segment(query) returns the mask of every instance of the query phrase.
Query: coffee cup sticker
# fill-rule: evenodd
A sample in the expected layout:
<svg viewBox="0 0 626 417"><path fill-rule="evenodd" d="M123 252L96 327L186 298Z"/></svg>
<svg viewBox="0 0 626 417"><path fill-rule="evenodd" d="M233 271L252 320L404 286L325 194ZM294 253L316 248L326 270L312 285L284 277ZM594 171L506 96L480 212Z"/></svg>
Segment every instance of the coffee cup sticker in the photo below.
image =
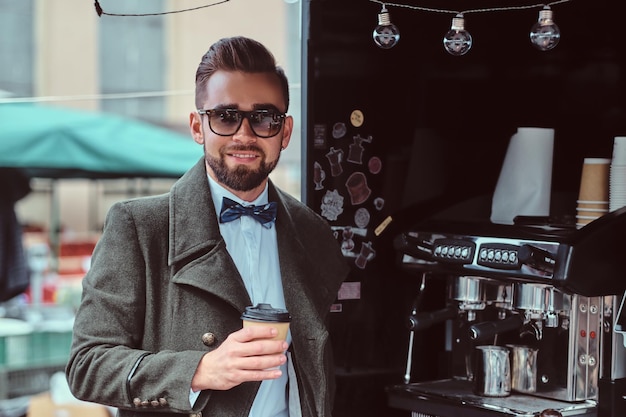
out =
<svg viewBox="0 0 626 417"><path fill-rule="evenodd" d="M325 179L326 178L326 174L321 165L316 161L315 163L314 161L314 174L313 179L315 186L315 190L320 190L324 188L322 183Z"/></svg>
<svg viewBox="0 0 626 417"><path fill-rule="evenodd" d="M333 125L333 127L332 134L333 138L338 139L342 138L347 132L347 128L344 122L338 122Z"/></svg>
<svg viewBox="0 0 626 417"><path fill-rule="evenodd" d="M371 190L368 186L366 176L361 172L353 172L348 178L345 184L348 190L351 200L351 205L357 205L362 203L366 201L371 194Z"/></svg>
<svg viewBox="0 0 626 417"><path fill-rule="evenodd" d="M364 121L364 116L361 110L353 110L350 116L350 121L353 127L359 127L363 125Z"/></svg>

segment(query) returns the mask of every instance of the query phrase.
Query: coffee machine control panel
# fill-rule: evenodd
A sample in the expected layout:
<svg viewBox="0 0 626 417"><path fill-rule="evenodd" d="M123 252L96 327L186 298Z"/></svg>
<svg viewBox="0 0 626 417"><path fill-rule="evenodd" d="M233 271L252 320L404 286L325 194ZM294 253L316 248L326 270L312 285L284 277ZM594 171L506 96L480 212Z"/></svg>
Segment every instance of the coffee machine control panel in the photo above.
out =
<svg viewBox="0 0 626 417"><path fill-rule="evenodd" d="M502 269L518 269L520 265L519 262L519 246L502 243L485 243L479 248L477 260L477 264L487 267Z"/></svg>
<svg viewBox="0 0 626 417"><path fill-rule="evenodd" d="M475 250L475 244L470 241L451 239L438 239L433 243L432 258L439 261L463 264L467 264L473 261Z"/></svg>
<svg viewBox="0 0 626 417"><path fill-rule="evenodd" d="M451 273L471 273L489 276L508 276L522 278L531 278L541 281L551 278L555 270L557 254L560 244L557 242L498 237L467 235L458 235L428 232L410 231L402 234L395 240L396 249L402 253L402 265L410 269L423 269Z"/></svg>

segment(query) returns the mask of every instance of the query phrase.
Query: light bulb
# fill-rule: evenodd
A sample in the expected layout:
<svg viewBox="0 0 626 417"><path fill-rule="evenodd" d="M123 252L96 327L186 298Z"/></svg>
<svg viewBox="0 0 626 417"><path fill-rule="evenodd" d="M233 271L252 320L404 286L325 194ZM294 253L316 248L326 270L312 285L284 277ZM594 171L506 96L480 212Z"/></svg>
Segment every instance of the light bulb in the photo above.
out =
<svg viewBox="0 0 626 417"><path fill-rule="evenodd" d="M530 41L536 48L542 51L552 50L558 43L560 39L560 30L553 20L553 13L549 6L546 5L539 13L538 21L532 26L530 33Z"/></svg>
<svg viewBox="0 0 626 417"><path fill-rule="evenodd" d="M399 29L391 22L389 14L384 4L381 11L378 15L378 24L373 32L373 38L377 46L383 49L389 49L393 47L398 43L400 36Z"/></svg>
<svg viewBox="0 0 626 417"><path fill-rule="evenodd" d="M443 42L444 46L447 52L455 56L460 56L466 54L471 49L472 43L472 35L464 29L464 20L463 15L459 13L452 20L451 29L444 35Z"/></svg>

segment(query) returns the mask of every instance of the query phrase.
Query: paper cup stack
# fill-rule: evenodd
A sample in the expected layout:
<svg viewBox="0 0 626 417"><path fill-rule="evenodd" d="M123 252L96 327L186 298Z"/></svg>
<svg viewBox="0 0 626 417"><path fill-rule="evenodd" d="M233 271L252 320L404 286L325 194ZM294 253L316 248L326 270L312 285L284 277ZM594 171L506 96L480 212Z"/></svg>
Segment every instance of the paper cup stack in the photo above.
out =
<svg viewBox="0 0 626 417"><path fill-rule="evenodd" d="M579 194L577 202L576 224L578 229L609 212L609 171L611 164L611 159L605 158L585 158L583 164Z"/></svg>
<svg viewBox="0 0 626 417"><path fill-rule="evenodd" d="M626 136L614 137L613 155L610 168L609 193L610 200L609 209L610 211L614 211L625 206L626 206Z"/></svg>

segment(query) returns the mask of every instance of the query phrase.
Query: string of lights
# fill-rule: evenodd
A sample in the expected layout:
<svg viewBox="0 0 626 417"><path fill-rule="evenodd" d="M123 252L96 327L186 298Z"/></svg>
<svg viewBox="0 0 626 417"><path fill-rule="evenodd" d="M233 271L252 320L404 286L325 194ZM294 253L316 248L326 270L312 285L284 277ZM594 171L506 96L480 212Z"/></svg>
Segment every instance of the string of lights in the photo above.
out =
<svg viewBox="0 0 626 417"><path fill-rule="evenodd" d="M450 28L443 37L443 46L448 53L455 56L465 55L472 47L473 39L471 35L465 28L465 16L472 13L481 13L507 11L521 10L541 8L537 21L531 27L529 37L531 44L540 51L547 51L556 47L559 42L561 33L559 28L554 21L551 6L572 1L573 0L560 0L545 4L538 4L514 6L471 9L459 11L385 2L378 0L369 0L382 6L381 11L378 15L378 24L373 31L373 39L376 45L382 49L391 49L399 42L400 32L397 26L392 23L388 7L406 8L419 11L454 14Z"/></svg>
<svg viewBox="0 0 626 417"><path fill-rule="evenodd" d="M95 0L94 6L98 16L106 15L111 16L125 17L132 16L137 17L162 15L178 13L193 11L214 6L228 2L229 0L221 0L215 3L203 5L202 6L172 11L155 13L133 14L127 14L109 13L104 11L101 6L98 0Z"/></svg>

